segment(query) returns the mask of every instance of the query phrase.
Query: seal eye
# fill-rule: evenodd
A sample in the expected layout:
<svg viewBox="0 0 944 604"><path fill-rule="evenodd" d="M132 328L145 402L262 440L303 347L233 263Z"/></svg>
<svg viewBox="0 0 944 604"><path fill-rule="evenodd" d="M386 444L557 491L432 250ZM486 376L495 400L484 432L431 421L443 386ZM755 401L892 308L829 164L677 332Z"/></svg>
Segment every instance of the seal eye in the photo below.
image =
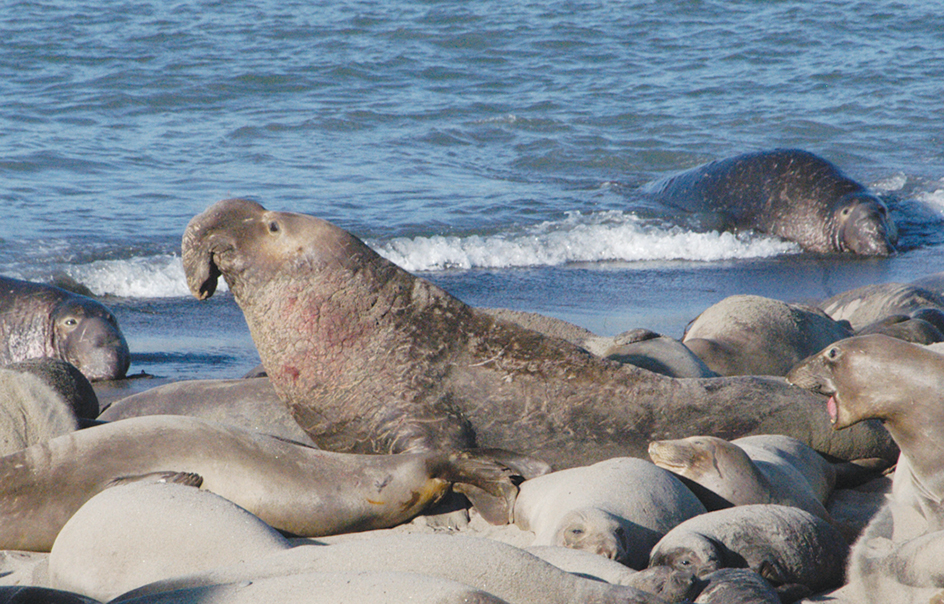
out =
<svg viewBox="0 0 944 604"><path fill-rule="evenodd" d="M280 231L280 227L277 221L271 221L268 225L268 229L270 233L277 233Z"/></svg>
<svg viewBox="0 0 944 604"><path fill-rule="evenodd" d="M830 360L834 360L838 359L840 355L840 351L838 347L834 347L829 349L826 353L826 357Z"/></svg>
<svg viewBox="0 0 944 604"><path fill-rule="evenodd" d="M74 318L69 318L64 321L65 326L73 326L77 325L78 321Z"/></svg>

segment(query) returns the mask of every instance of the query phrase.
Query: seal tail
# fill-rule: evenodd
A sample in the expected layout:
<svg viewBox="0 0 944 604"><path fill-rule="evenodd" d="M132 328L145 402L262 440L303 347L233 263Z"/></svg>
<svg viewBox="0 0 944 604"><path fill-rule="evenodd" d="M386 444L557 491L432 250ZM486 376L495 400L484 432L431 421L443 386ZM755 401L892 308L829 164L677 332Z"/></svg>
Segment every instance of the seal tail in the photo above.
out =
<svg viewBox="0 0 944 604"><path fill-rule="evenodd" d="M492 524L510 524L513 520L514 503L518 492L518 485L524 480L520 474L490 456L472 451L462 451L449 456L445 474L443 478L451 482L453 491L465 495L473 506L486 521Z"/></svg>

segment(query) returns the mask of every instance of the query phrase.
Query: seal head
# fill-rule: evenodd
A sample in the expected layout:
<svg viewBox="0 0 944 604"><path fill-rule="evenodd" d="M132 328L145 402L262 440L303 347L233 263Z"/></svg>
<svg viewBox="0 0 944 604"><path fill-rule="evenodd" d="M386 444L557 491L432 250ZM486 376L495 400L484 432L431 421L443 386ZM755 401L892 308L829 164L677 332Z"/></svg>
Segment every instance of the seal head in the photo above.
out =
<svg viewBox="0 0 944 604"><path fill-rule="evenodd" d="M837 201L835 216L837 223L835 247L842 252L849 252L862 255L879 256L893 255L898 238L898 232L895 224L889 217L888 210L884 203L874 195L864 192L855 192L842 197Z"/></svg>

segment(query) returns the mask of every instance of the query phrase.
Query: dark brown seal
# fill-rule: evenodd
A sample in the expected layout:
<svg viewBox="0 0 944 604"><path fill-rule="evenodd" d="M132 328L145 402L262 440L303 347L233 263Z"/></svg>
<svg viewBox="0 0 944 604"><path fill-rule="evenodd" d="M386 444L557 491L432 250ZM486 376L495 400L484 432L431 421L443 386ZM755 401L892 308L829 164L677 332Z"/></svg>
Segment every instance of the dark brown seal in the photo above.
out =
<svg viewBox="0 0 944 604"><path fill-rule="evenodd" d="M837 166L809 152L796 149L779 149L744 154L712 162L650 185L650 191L655 199L665 205L701 215L711 215L720 228L731 230L752 229L796 242L808 251L826 253L848 252L857 254L885 256L894 253L897 240L897 229L882 201L865 187L842 173Z"/></svg>
<svg viewBox="0 0 944 604"><path fill-rule="evenodd" d="M124 377L130 364L130 351L114 315L108 308L96 300L51 286L4 277L0 277L0 365L43 357L57 358L75 365L90 381L119 379Z"/></svg>
<svg viewBox="0 0 944 604"><path fill-rule="evenodd" d="M236 199L221 201L190 221L183 238L183 261L190 289L199 299L211 297L222 275L243 311L266 371L279 396L291 406L298 422L322 448L340 451L393 452L414 449L477 446L510 450L541 458L559 468L586 464L616 456L646 457L649 440L707 433L729 438L755 433L786 433L839 458L896 455L889 438L875 425L836 438L817 399L777 378L739 377L735 378L675 379L600 358L562 339L552 338L480 312L387 261L351 234L325 221L306 215L268 211L256 202Z"/></svg>

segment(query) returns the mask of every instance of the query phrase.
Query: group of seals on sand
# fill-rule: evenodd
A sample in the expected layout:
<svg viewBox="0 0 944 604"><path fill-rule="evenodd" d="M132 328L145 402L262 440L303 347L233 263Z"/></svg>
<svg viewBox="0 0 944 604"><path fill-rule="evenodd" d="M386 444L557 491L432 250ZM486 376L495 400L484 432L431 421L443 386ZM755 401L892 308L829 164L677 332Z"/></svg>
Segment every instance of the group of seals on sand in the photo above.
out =
<svg viewBox="0 0 944 604"><path fill-rule="evenodd" d="M835 483L835 467L808 446L841 459L895 458L904 432L884 431L885 414L855 417L856 428L833 432L851 397L827 403L777 377L822 345L840 346L862 326L834 310L773 303L756 297L728 300L728 309L710 309L692 323L683 342L642 330L607 339L539 315L472 308L385 260L348 232L314 217L267 210L253 201L222 200L192 220L184 233L182 252L189 287L203 300L224 277L244 313L268 377L166 386L116 404L98 419L113 422L53 437L0 458L0 536L3 548L48 549L51 585L103 600L117 596L129 602L181 601L257 601L277 593L291 602L316 588L345 600L370 598L382 584L436 601L517 602L591 601L664 602L787 602L840 584L847 545L823 506ZM761 189L780 215L741 212L731 224L793 238L812 251L888 254L894 250L895 230L880 201L805 154L777 152L712 166L660 188L670 198L741 179L737 201L711 201L723 213ZM936 484L920 458L898 465L894 496L904 501L868 526L869 554L853 551L853 580L876 570L890 582L934 581L935 524L914 520L934 515ZM295 547L283 534L316 536L402 525L450 490L466 495L483 518L534 532L533 554L488 540L432 535L404 535ZM895 310L907 319L869 321L868 329L936 318L930 303ZM578 559L590 551L639 569L620 574ZM874 545L882 539L906 539L897 525L909 526L908 541L877 562ZM240 421L219 412L218 397L241 400ZM755 345L765 338L783 343L780 357ZM174 407L188 416L134 417ZM801 229L777 231L770 223L797 222ZM769 183L749 184L766 164ZM787 201L800 207L801 216L782 213ZM931 332L917 323L900 333ZM830 386L799 384L826 395ZM273 401L286 403L291 415L276 411ZM828 212L820 232L810 226Z"/></svg>

